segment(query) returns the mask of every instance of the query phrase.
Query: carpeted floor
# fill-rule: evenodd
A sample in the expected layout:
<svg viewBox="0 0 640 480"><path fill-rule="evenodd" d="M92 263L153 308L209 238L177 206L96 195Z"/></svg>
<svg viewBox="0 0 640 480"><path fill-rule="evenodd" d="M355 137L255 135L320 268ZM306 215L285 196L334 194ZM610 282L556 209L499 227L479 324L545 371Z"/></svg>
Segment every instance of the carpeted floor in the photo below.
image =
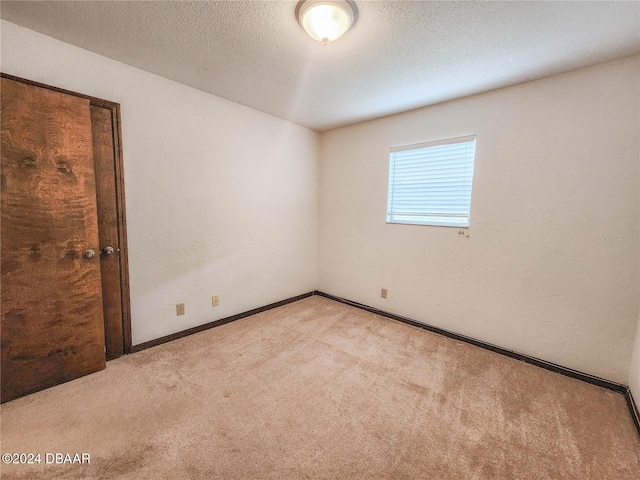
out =
<svg viewBox="0 0 640 480"><path fill-rule="evenodd" d="M42 465L2 465L2 479L68 478L185 479L461 479L640 479L640 440L622 395L316 296L110 362L106 370L1 406L2 452L41 452ZM45 465L45 453L90 453L90 465Z"/></svg>

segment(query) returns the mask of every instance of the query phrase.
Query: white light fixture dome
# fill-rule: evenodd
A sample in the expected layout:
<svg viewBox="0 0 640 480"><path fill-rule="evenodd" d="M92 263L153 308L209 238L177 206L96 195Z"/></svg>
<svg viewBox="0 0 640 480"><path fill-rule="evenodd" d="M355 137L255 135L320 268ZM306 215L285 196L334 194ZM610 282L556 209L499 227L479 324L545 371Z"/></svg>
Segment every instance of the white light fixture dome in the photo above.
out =
<svg viewBox="0 0 640 480"><path fill-rule="evenodd" d="M307 33L313 38L325 44L340 37L353 26L357 17L357 10L353 1L345 0L302 0L298 3L297 10L298 21Z"/></svg>

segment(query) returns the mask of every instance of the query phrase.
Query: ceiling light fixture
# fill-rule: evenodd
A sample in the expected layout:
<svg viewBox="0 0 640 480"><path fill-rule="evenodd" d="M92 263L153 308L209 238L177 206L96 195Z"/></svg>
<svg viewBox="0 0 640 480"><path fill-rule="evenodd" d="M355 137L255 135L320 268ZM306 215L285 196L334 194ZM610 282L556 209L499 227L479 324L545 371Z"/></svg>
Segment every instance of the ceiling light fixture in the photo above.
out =
<svg viewBox="0 0 640 480"><path fill-rule="evenodd" d="M357 9L353 0L301 0L298 4L296 10L297 17L300 24L311 37L326 44L340 37L354 25L357 18Z"/></svg>

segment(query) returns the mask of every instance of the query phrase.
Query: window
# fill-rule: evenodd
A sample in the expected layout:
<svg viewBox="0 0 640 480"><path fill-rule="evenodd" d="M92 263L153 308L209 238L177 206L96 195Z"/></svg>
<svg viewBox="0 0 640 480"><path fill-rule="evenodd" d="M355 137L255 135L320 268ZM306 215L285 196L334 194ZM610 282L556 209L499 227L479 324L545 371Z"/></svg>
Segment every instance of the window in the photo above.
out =
<svg viewBox="0 0 640 480"><path fill-rule="evenodd" d="M387 223L393 223L461 227L468 227L475 151L475 135L394 148L390 148L389 165L389 177L387 215Z"/></svg>

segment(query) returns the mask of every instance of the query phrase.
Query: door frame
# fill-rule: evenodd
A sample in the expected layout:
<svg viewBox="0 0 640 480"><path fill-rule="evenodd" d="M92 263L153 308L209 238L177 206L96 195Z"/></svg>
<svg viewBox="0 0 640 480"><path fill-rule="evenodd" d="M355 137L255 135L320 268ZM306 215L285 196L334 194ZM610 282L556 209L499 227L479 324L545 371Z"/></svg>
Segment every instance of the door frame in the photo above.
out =
<svg viewBox="0 0 640 480"><path fill-rule="evenodd" d="M114 168L117 218L118 224L118 235L119 251L115 252L119 256L120 268L120 287L121 297L123 342L124 354L130 354L132 349L130 296L128 258L128 248L126 228L126 220L122 142L122 133L120 109L120 104L95 97L56 87L4 73L0 71L0 77L38 87L89 100L91 106L107 109L111 111L114 152Z"/></svg>

